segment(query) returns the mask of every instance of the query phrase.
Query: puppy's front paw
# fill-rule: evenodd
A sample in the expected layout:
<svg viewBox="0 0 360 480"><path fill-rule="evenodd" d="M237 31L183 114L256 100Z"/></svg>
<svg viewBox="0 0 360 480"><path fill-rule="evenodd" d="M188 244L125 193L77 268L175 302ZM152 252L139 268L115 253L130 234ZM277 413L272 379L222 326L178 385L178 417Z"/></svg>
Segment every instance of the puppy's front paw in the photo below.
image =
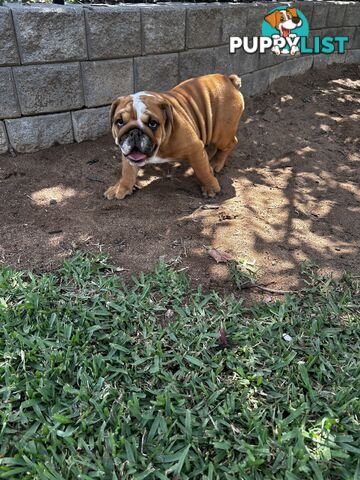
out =
<svg viewBox="0 0 360 480"><path fill-rule="evenodd" d="M211 183L211 184L201 186L203 196L206 198L210 198L215 197L216 194L220 192L221 188L217 179L215 177Z"/></svg>
<svg viewBox="0 0 360 480"><path fill-rule="evenodd" d="M127 195L131 195L133 190L127 187L125 187L117 184L113 186L112 186L105 191L104 196L109 200L113 199L115 198L120 200L125 198Z"/></svg>

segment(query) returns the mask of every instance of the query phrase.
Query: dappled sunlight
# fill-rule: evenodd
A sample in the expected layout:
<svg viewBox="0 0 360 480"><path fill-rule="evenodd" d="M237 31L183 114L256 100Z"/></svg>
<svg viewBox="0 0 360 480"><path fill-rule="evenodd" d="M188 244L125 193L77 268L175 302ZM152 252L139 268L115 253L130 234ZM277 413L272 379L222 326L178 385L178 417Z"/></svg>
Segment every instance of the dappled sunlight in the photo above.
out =
<svg viewBox="0 0 360 480"><path fill-rule="evenodd" d="M325 124L320 124L320 130L323 132L331 132L332 130L332 129L329 125Z"/></svg>
<svg viewBox="0 0 360 480"><path fill-rule="evenodd" d="M295 151L297 155L302 156L307 154L316 152L316 149L310 146L307 146L296 150Z"/></svg>
<svg viewBox="0 0 360 480"><path fill-rule="evenodd" d="M341 138L354 145L359 137L358 120L358 111L350 107L350 111L322 110L317 103L313 108L313 116L308 113L302 128L302 135L296 135L298 129L289 127L283 142L279 132L277 143L266 137L253 137L247 127L256 125L265 126L266 116L271 120L268 110L256 110L257 116L252 116L251 122L245 121L240 129L239 138L243 135L251 146L250 166L237 169L242 181L235 182L236 196L236 207L239 201L246 207L245 212L238 208L236 218L229 219L229 224L218 223L213 227L214 217L205 219L203 233L212 237L214 246L221 245L224 250L250 255L255 252L255 258L268 272L288 274L304 260L316 260L325 268L340 274L344 267L336 268L336 263L345 264L338 259L356 259L359 253L356 235L351 234L354 227L358 228L360 207L357 203L360 199L357 179L359 174L354 164L360 160L355 152L345 152L341 145ZM290 94L280 96L278 103L272 104L270 108L281 116L291 118L291 113L285 114L283 107L295 97ZM334 95L334 86L320 89L325 95ZM258 160L251 158L260 152L263 156ZM358 82L351 82L351 87L358 88ZM274 123L272 130L272 136L277 127ZM239 160L245 155L236 155ZM339 124L344 129L339 131ZM292 139L289 146L288 138Z"/></svg>
<svg viewBox="0 0 360 480"><path fill-rule="evenodd" d="M358 121L360 118L360 110L358 111L357 112L350 115L349 118L354 121Z"/></svg>
<svg viewBox="0 0 360 480"><path fill-rule="evenodd" d="M52 187L44 188L31 194L31 198L34 204L38 206L47 206L53 201L57 203L60 203L67 199L77 196L77 192L75 189L63 186L64 185L58 185Z"/></svg>
<svg viewBox="0 0 360 480"><path fill-rule="evenodd" d="M338 112L332 111L333 112L332 114L328 114L323 112L316 112L315 115L321 118L328 119L338 123L346 122L347 118L345 118L342 116L336 116L336 113Z"/></svg>
<svg viewBox="0 0 360 480"><path fill-rule="evenodd" d="M294 99L292 95L285 95L281 96L280 100L282 104L283 104L290 101Z"/></svg>
<svg viewBox="0 0 360 480"><path fill-rule="evenodd" d="M360 86L360 80L353 80L349 78L345 78L347 79L340 79L330 80L328 84L337 86L341 87L335 90L338 91L340 90L343 91L351 89L355 90L359 90Z"/></svg>
<svg viewBox="0 0 360 480"><path fill-rule="evenodd" d="M64 239L64 235L62 234L55 234L57 235L53 235L50 239L49 237L49 244L53 247L58 247L60 244Z"/></svg>

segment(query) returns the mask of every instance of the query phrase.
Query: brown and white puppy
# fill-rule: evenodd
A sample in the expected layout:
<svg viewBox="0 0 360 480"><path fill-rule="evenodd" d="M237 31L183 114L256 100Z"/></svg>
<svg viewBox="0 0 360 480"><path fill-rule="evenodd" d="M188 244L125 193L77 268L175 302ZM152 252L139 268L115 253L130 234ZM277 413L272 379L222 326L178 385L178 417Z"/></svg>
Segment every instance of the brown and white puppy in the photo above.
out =
<svg viewBox="0 0 360 480"><path fill-rule="evenodd" d="M293 36L291 37L297 36L291 32L302 25L302 21L299 16L296 8L285 8L287 9L277 10L265 16L265 20L274 28L280 32L280 36L285 38ZM298 47L294 45L291 47L290 54L293 55L299 51ZM281 53L279 46L276 46L271 50L278 55L282 54Z"/></svg>
<svg viewBox="0 0 360 480"><path fill-rule="evenodd" d="M292 30L301 26L302 25L302 21L298 15L296 8L287 8L282 10L276 10L270 14L265 17L265 19L272 27L277 29L283 37L288 37Z"/></svg>
<svg viewBox="0 0 360 480"><path fill-rule="evenodd" d="M244 101L239 89L241 83L239 77L232 75L212 74L188 80L164 93L142 92L117 98L112 104L110 113L113 136L122 153L122 175L118 182L104 193L107 199L122 199L133 192L139 168L151 164L178 161L186 161L191 165L200 183L204 196L214 197L220 190L220 186L213 173L221 171L228 156L237 143L236 133L241 115L244 109ZM210 145L215 147L216 151L211 167L206 149Z"/></svg>

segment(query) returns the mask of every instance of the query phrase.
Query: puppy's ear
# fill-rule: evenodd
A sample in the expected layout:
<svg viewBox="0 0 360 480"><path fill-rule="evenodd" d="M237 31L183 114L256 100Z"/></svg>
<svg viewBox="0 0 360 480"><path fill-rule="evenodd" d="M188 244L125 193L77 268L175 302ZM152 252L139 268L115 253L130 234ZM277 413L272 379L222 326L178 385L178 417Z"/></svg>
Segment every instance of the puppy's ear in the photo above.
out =
<svg viewBox="0 0 360 480"><path fill-rule="evenodd" d="M266 16L265 17L264 19L270 24L272 28L276 28L277 24L278 24L279 12L278 10L277 10Z"/></svg>
<svg viewBox="0 0 360 480"><path fill-rule="evenodd" d="M165 116L165 127L166 137L168 138L171 132L173 125L173 113L172 106L167 102L165 102L162 106L163 111Z"/></svg>
<svg viewBox="0 0 360 480"><path fill-rule="evenodd" d="M286 11L291 14L292 17L298 17L298 14L296 8L287 8Z"/></svg>
<svg viewBox="0 0 360 480"><path fill-rule="evenodd" d="M121 101L122 97L119 97L113 101L111 106L109 120L110 118L110 127L112 127L112 123L113 123L114 116L116 109Z"/></svg>

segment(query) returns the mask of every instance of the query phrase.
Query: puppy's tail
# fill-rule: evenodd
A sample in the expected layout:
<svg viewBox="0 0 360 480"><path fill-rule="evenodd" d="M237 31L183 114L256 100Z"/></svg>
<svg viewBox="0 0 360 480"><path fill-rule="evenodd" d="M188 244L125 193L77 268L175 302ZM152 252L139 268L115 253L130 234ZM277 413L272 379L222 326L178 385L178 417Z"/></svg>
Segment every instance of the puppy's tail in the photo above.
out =
<svg viewBox="0 0 360 480"><path fill-rule="evenodd" d="M241 86L241 78L235 74L233 74L229 76L230 81L232 82L235 87L235 88L239 90Z"/></svg>

